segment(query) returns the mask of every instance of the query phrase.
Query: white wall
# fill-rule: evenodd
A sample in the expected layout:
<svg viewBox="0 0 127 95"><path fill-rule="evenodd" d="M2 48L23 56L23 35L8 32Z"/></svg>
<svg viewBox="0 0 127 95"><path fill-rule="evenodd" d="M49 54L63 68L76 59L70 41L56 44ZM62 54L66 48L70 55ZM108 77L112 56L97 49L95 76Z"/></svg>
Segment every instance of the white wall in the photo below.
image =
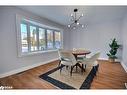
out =
<svg viewBox="0 0 127 95"><path fill-rule="evenodd" d="M69 30L66 26L64 29L63 40L63 48L67 50L70 49L70 44L71 46L70 42L71 44L70 38L71 40L71 33L70 28Z"/></svg>
<svg viewBox="0 0 127 95"><path fill-rule="evenodd" d="M108 59L106 58L108 58L106 54L109 50L110 49L108 45L110 43L111 39L115 37L118 41L118 43L122 43L121 33L122 21L121 19L117 20L116 20L105 22L95 24L91 25L93 24L88 24L86 28L82 29L79 29L71 31L71 37L70 48L85 48L89 50L93 53L95 53L99 51L101 52L101 54L100 58ZM122 51L120 50L118 50L118 58L121 59Z"/></svg>
<svg viewBox="0 0 127 95"><path fill-rule="evenodd" d="M38 20L38 21L43 23L47 25L54 26L59 27L57 28L61 28L64 27L56 23L40 17L28 12L22 10L15 7L0 7L0 75L1 75L0 77L5 76L5 74L12 74L8 72L16 73L15 72L15 70L18 71L17 69L24 68L28 66L36 66L36 64L41 62L43 64L48 61L50 60L54 60L54 59L58 58L58 56L57 52L52 52L40 54L33 55L19 58L18 55L17 50L16 33L16 14L18 14L26 16L31 18L34 19Z"/></svg>
<svg viewBox="0 0 127 95"><path fill-rule="evenodd" d="M122 36L122 44L123 42L122 46L123 50L122 57L122 64L126 71L127 71L127 15L126 15L123 21L123 25Z"/></svg>

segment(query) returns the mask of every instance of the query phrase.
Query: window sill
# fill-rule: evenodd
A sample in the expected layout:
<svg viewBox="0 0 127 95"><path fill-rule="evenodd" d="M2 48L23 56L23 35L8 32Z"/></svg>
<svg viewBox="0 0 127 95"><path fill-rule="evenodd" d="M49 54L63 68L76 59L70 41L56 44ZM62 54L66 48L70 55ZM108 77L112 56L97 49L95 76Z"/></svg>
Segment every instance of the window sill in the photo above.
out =
<svg viewBox="0 0 127 95"><path fill-rule="evenodd" d="M58 49L54 49L56 50L51 50L41 51L31 52L27 53L23 53L20 55L18 56L21 57L29 56L41 54L54 52L58 51Z"/></svg>

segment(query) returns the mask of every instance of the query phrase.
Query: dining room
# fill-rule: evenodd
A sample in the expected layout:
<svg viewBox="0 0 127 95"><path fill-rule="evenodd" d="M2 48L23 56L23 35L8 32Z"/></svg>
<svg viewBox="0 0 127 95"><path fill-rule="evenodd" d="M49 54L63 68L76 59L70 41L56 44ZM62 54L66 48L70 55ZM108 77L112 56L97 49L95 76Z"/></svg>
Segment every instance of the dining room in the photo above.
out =
<svg viewBox="0 0 127 95"><path fill-rule="evenodd" d="M127 78L126 51L126 41L126 23L127 19L126 12L127 6L0 6L0 12L2 16L0 16L0 25L1 29L0 36L1 49L0 50L1 54L0 57L0 86L10 86L11 89L126 89Z"/></svg>

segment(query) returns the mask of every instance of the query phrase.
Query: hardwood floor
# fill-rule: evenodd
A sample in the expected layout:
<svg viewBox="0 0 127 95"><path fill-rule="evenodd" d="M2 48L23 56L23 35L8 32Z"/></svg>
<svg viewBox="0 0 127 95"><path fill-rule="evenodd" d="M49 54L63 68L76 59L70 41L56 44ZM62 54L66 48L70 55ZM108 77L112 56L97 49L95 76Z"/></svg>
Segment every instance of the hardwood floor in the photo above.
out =
<svg viewBox="0 0 127 95"><path fill-rule="evenodd" d="M51 84L39 78L38 76L54 68L58 65L58 61L54 61L56 62L53 62L49 64L44 65L28 70L24 72L13 75L5 78L1 78L0 81L0 86L13 86L14 89L58 89L56 88ZM119 63L110 63L107 61L100 61L102 60L98 61L99 63L99 69L97 75L94 79L91 85L91 89L123 89L125 88L124 83L127 82L127 74Z"/></svg>
<svg viewBox="0 0 127 95"><path fill-rule="evenodd" d="M91 88L92 89L123 89L125 88L124 83L127 82L127 74L124 70L120 63L111 63L107 61L99 61L99 67L100 65L99 70L98 74L97 72L97 77L95 77L92 83Z"/></svg>

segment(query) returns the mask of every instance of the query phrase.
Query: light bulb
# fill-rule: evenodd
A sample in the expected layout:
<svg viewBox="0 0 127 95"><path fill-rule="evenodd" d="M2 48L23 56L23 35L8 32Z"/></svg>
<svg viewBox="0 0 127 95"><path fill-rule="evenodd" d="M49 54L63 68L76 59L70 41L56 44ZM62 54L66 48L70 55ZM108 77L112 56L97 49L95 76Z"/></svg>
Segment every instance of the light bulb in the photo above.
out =
<svg viewBox="0 0 127 95"><path fill-rule="evenodd" d="M78 21L77 24L78 25L79 25Z"/></svg>
<svg viewBox="0 0 127 95"><path fill-rule="evenodd" d="M75 25L73 28L74 29L76 29Z"/></svg>
<svg viewBox="0 0 127 95"><path fill-rule="evenodd" d="M82 29L84 26L85 25L82 25Z"/></svg>
<svg viewBox="0 0 127 95"><path fill-rule="evenodd" d="M67 26L70 27L70 25Z"/></svg>
<svg viewBox="0 0 127 95"><path fill-rule="evenodd" d="M73 16L73 14L70 15Z"/></svg>
<svg viewBox="0 0 127 95"><path fill-rule="evenodd" d="M83 17L83 14L80 15Z"/></svg>

